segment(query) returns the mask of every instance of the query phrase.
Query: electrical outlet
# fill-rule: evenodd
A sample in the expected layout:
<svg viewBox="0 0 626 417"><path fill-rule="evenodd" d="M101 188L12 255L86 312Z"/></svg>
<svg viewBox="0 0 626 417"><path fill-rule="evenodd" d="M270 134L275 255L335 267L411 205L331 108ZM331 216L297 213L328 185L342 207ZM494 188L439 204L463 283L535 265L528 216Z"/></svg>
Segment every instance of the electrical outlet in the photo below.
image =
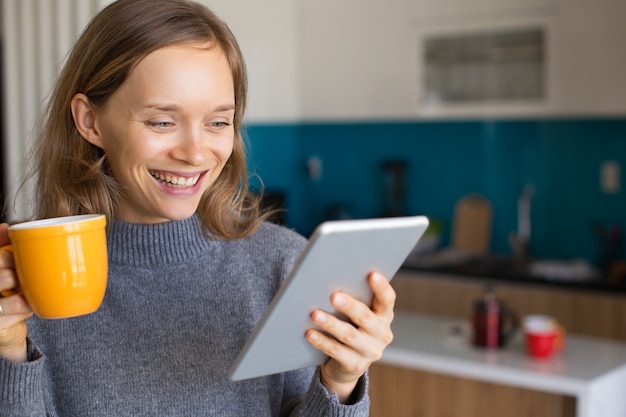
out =
<svg viewBox="0 0 626 417"><path fill-rule="evenodd" d="M317 181L321 178L323 165L322 161L319 157L314 155L315 156L310 156L306 162L306 166L309 177L313 182Z"/></svg>
<svg viewBox="0 0 626 417"><path fill-rule="evenodd" d="M609 194L614 194L619 192L621 188L621 168L620 164L616 161L605 161L601 163L600 170L600 187L603 192Z"/></svg>

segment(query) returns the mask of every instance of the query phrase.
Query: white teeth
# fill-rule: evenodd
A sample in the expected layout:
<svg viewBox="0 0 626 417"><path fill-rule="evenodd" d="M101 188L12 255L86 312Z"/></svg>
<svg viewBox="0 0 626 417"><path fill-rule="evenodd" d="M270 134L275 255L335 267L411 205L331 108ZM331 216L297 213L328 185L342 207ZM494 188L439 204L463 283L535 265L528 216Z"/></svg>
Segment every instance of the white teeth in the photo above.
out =
<svg viewBox="0 0 626 417"><path fill-rule="evenodd" d="M180 188L185 187L194 186L197 182L200 176L199 174L193 177L183 177L173 176L169 174L163 174L159 172L154 171L150 171L151 175L165 184L169 186L176 186Z"/></svg>

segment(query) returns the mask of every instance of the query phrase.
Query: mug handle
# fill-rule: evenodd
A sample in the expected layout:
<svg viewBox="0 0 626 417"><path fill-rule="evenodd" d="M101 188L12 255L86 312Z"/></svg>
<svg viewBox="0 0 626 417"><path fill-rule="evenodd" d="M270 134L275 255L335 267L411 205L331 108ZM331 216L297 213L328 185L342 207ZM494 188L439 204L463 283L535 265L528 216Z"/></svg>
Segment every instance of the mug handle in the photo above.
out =
<svg viewBox="0 0 626 417"><path fill-rule="evenodd" d="M565 329L561 324L557 323L555 323L556 332L556 336L554 342L554 346L553 348L555 352L561 351L564 348L565 344L566 333Z"/></svg>
<svg viewBox="0 0 626 417"><path fill-rule="evenodd" d="M23 291L19 289L7 289L9 290L4 290L0 291L0 298L8 297L14 295L22 295ZM8 252L12 254L13 254L12 244L11 246L10 244L0 247L0 250Z"/></svg>

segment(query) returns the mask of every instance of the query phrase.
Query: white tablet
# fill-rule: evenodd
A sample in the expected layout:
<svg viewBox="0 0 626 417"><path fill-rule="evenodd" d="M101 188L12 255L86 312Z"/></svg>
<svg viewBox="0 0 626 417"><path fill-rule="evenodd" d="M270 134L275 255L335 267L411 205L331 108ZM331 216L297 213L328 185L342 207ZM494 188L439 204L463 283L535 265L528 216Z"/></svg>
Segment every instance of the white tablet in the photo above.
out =
<svg viewBox="0 0 626 417"><path fill-rule="evenodd" d="M293 370L322 363L328 358L308 343L304 332L314 326L309 315L317 308L336 314L330 303L330 295L337 290L343 290L370 305L373 296L366 279L371 271L382 272L389 280L393 277L428 226L428 219L423 216L330 221L321 224L312 235L307 246L300 256L229 371L229 377L233 380L239 380Z"/></svg>

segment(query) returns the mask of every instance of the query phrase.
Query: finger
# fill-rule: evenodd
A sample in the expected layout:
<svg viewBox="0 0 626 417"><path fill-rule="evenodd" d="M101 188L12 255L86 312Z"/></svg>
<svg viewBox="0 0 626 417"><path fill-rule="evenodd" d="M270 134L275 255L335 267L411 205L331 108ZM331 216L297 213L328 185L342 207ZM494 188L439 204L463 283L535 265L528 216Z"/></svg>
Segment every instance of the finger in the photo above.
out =
<svg viewBox="0 0 626 417"><path fill-rule="evenodd" d="M359 329L352 324L339 319L331 314L321 310L317 310L312 313L312 320L318 327L330 337L326 336L323 342L324 353L339 360L340 356L336 356L345 349L371 360L378 358L384 348L383 340L384 331L378 336L373 336L368 332L373 330Z"/></svg>
<svg viewBox="0 0 626 417"><path fill-rule="evenodd" d="M8 230L9 226L7 223L4 223L0 224L0 246L3 246L9 244L10 242L8 235Z"/></svg>
<svg viewBox="0 0 626 417"><path fill-rule="evenodd" d="M356 328L378 340L382 341L382 343L388 344L392 339L392 335L390 326L393 319L393 308L376 313L365 304L347 294L340 292L336 292L331 295L331 303L336 310L345 315ZM383 276L383 286L389 286ZM391 289L392 292L391 297L395 297L395 292Z"/></svg>
<svg viewBox="0 0 626 417"><path fill-rule="evenodd" d="M0 250L0 268L13 268L15 267L14 262L14 258L12 254L7 251L4 250Z"/></svg>
<svg viewBox="0 0 626 417"><path fill-rule="evenodd" d="M15 272L13 268L13 258L10 254L9 257L3 256L3 251L0 251L0 297L7 297L12 295L16 293L15 289L20 286L19 285Z"/></svg>
<svg viewBox="0 0 626 417"><path fill-rule="evenodd" d="M335 362L334 366L339 368L342 373L353 375L361 375L375 359L370 358L341 343L335 339L315 329L309 329L306 334L307 340L315 347Z"/></svg>
<svg viewBox="0 0 626 417"><path fill-rule="evenodd" d="M313 321L320 329L348 346L352 346L357 344L363 340L363 336L353 324L346 322L327 312L320 310L316 310L312 313L311 317Z"/></svg>
<svg viewBox="0 0 626 417"><path fill-rule="evenodd" d="M343 292L336 292L331 295L331 304L338 312L343 314L350 322L344 324L355 331L357 329L371 335L382 334L384 331L384 322L389 320L382 320L374 314L366 304ZM349 334L350 330L344 328L343 331ZM339 327L336 331L342 331ZM327 331L334 331L332 328ZM341 327L338 323L336 326Z"/></svg>
<svg viewBox="0 0 626 417"><path fill-rule="evenodd" d="M18 282L14 270L9 268L2 268L0 271L0 293L5 291L14 289L18 286Z"/></svg>
<svg viewBox="0 0 626 417"><path fill-rule="evenodd" d="M372 311L378 315L384 315L393 318L393 314L396 298L396 293L389 281L385 276L377 272L372 272L369 277L369 283L374 295L372 303Z"/></svg>
<svg viewBox="0 0 626 417"><path fill-rule="evenodd" d="M2 312L0 316L0 320L2 320L3 324L6 325L6 319L12 316L19 316L28 315L32 314L32 310L24 298L20 295L17 294L6 297L0 298L0 308Z"/></svg>
<svg viewBox="0 0 626 417"><path fill-rule="evenodd" d="M28 331L25 321L29 316L22 316L20 317L13 315L6 318L14 320L14 323L0 329L0 348L4 357L22 361L26 361L26 339Z"/></svg>
<svg viewBox="0 0 626 417"><path fill-rule="evenodd" d="M19 286L15 273L14 266L14 260L13 255L5 251L0 250L0 296L5 297L15 294L12 290Z"/></svg>
<svg viewBox="0 0 626 417"><path fill-rule="evenodd" d="M0 316L0 346L5 346L10 345L14 343L13 335L8 333L18 324L23 322L33 316L34 313L30 313L20 314L12 314L4 316Z"/></svg>

